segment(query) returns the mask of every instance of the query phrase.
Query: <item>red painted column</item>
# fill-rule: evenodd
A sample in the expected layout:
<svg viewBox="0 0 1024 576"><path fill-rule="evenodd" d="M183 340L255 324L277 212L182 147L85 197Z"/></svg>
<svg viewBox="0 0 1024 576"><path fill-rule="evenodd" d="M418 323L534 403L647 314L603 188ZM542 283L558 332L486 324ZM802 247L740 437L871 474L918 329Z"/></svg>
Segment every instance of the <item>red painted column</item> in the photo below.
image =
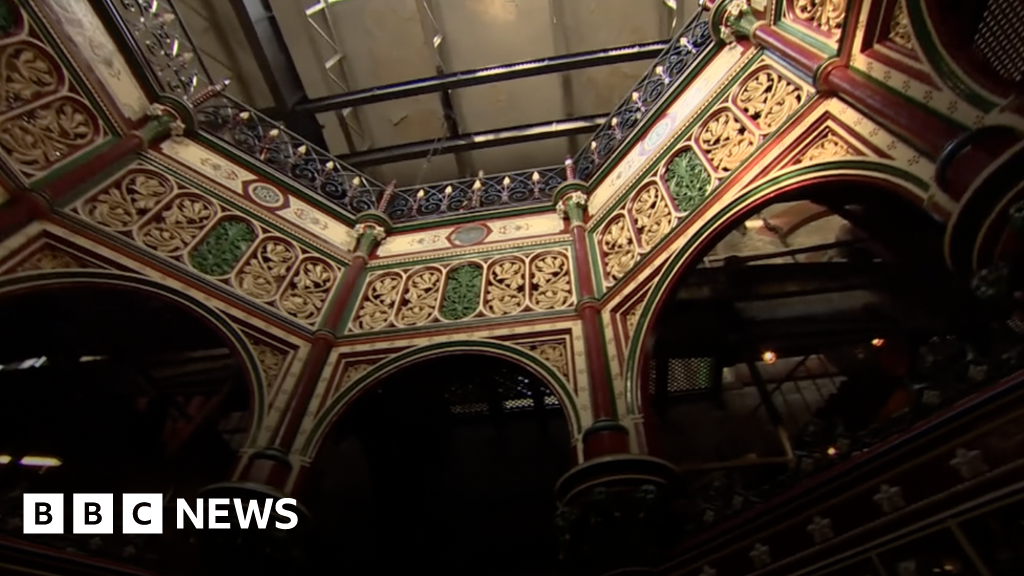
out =
<svg viewBox="0 0 1024 576"><path fill-rule="evenodd" d="M561 213L569 218L573 245L573 254L578 283L578 298L577 311L581 320L588 377L592 417L594 422L583 434L584 459L589 460L603 455L629 453L629 430L618 422L612 383L609 371L609 360L601 326L600 305L596 298L591 261L584 222L587 198L581 191L574 191L560 197L559 206Z"/></svg>
<svg viewBox="0 0 1024 576"><path fill-rule="evenodd" d="M816 70L827 60L824 56L797 40L769 26L764 22L760 22L751 29L751 39L754 43L777 56L793 66L799 71L810 77L814 77Z"/></svg>
<svg viewBox="0 0 1024 576"><path fill-rule="evenodd" d="M241 475L242 480L261 483L281 490L287 488L292 471L288 456L298 436L302 422L308 412L315 392L325 369L341 323L349 309L363 278L370 254L377 241L383 238L385 231L384 227L374 223L357 224L356 230L360 233L358 246L348 267L344 270L334 297L328 305L319 327L314 334L313 341L286 408L268 449L259 452L251 457Z"/></svg>

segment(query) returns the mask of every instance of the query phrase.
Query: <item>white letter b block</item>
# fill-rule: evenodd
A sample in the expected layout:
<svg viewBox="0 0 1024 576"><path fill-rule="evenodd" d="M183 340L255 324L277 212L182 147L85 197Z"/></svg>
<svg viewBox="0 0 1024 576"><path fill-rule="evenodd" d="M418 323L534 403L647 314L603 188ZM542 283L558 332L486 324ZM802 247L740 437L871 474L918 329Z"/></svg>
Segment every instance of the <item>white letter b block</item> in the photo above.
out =
<svg viewBox="0 0 1024 576"><path fill-rule="evenodd" d="M114 515L113 494L73 494L73 503L72 526L74 534L114 534Z"/></svg>
<svg viewBox="0 0 1024 576"><path fill-rule="evenodd" d="M63 508L64 494L31 494L25 493L23 497L23 534L64 534L64 527Z"/></svg>

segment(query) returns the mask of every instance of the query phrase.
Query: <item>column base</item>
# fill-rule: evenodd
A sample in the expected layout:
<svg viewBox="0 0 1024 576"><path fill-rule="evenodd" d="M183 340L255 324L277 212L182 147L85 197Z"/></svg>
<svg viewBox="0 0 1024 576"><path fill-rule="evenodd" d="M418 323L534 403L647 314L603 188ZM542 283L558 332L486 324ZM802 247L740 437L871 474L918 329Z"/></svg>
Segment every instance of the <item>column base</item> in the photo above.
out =
<svg viewBox="0 0 1024 576"><path fill-rule="evenodd" d="M674 513L674 504L680 493L679 479L674 466L664 461L646 456L623 454L597 458L574 468L559 481L556 487L559 510L556 517L562 548L562 557L574 573L591 576L640 574L661 564L667 551L677 543L679 522Z"/></svg>

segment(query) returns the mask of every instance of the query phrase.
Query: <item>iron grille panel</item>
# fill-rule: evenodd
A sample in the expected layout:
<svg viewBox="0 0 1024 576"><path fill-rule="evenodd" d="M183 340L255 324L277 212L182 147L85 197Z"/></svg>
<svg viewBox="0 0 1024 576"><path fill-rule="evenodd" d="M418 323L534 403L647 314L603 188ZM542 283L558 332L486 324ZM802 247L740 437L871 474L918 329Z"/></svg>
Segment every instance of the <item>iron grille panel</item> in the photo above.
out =
<svg viewBox="0 0 1024 576"><path fill-rule="evenodd" d="M989 0L982 21L975 38L975 46L992 68L1003 78L1014 83L1024 81L1024 11L1024 5L1018 0Z"/></svg>
<svg viewBox="0 0 1024 576"><path fill-rule="evenodd" d="M713 358L673 358L668 361L667 372L667 393L672 394L702 392L710 390L715 382L714 368L715 363Z"/></svg>

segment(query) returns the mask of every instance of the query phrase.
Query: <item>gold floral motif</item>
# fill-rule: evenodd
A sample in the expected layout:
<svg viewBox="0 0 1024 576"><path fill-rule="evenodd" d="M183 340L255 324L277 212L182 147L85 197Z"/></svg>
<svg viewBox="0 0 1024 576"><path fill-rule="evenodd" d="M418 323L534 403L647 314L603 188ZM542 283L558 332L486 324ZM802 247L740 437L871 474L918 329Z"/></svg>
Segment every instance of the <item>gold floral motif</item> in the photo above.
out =
<svg viewBox="0 0 1024 576"><path fill-rule="evenodd" d="M737 104L760 128L766 131L774 130L793 114L803 101L803 91L773 70L762 70L749 79L740 89L737 98Z"/></svg>
<svg viewBox="0 0 1024 576"><path fill-rule="evenodd" d="M269 301L275 297L287 278L298 258L298 253L290 244L280 239L271 238L263 240L242 269L236 275L234 282L237 289L242 293L247 296L260 301Z"/></svg>
<svg viewBox="0 0 1024 576"><path fill-rule="evenodd" d="M623 277L632 267L636 262L638 255L632 232L625 216L620 214L613 219L601 235L601 245L604 256L605 271L608 278L613 282Z"/></svg>
<svg viewBox="0 0 1024 576"><path fill-rule="evenodd" d="M798 18L812 23L827 32L842 30L846 13L847 0L795 0L794 11Z"/></svg>
<svg viewBox="0 0 1024 576"><path fill-rule="evenodd" d="M498 316L512 314L519 311L525 303L526 266L520 259L504 259L489 265L485 293L485 306L488 313Z"/></svg>
<svg viewBox="0 0 1024 576"><path fill-rule="evenodd" d="M30 44L19 43L5 48L0 59L0 108L7 110L30 103L50 94L56 93L60 88L60 76L48 57L38 48Z"/></svg>
<svg viewBox="0 0 1024 576"><path fill-rule="evenodd" d="M88 107L77 99L65 97L32 108L0 124L0 146L11 161L20 170L31 173L39 173L66 159L97 139L100 133L99 127Z"/></svg>
<svg viewBox="0 0 1024 576"><path fill-rule="evenodd" d="M416 270L410 274L406 284L403 296L403 300L396 314L396 323L403 326L412 326L425 323L431 319L438 303L441 290L442 272L434 268Z"/></svg>
<svg viewBox="0 0 1024 576"><path fill-rule="evenodd" d="M360 364L346 365L344 368L340 383L341 388L346 388L361 376L369 371L373 365L372 363L358 363Z"/></svg>
<svg viewBox="0 0 1024 576"><path fill-rule="evenodd" d="M250 342L255 357L262 373L265 386L269 389L273 388L276 384L284 367L285 355L280 351L267 345Z"/></svg>
<svg viewBox="0 0 1024 576"><path fill-rule="evenodd" d="M13 271L16 273L46 271L56 270L94 268L93 266L85 263L78 258L62 250L56 249L52 247L46 247L39 251L23 262Z"/></svg>
<svg viewBox="0 0 1024 576"><path fill-rule="evenodd" d="M137 233L141 243L163 255L172 256L184 251L203 231L212 221L217 214L218 208L208 199L191 195L181 195L170 202L154 221L146 225Z"/></svg>
<svg viewBox="0 0 1024 576"><path fill-rule="evenodd" d="M548 363L553 367L563 376L567 378L570 377L568 356L564 342L558 343L549 343L551 342L529 346L526 348L540 358Z"/></svg>
<svg viewBox="0 0 1024 576"><path fill-rule="evenodd" d="M115 230L127 230L136 224L174 190L174 185L164 177L145 171L133 171L121 180L119 184L89 201L80 211L88 219L102 226Z"/></svg>
<svg viewBox="0 0 1024 576"><path fill-rule="evenodd" d="M626 338L629 338L634 333L639 320L639 318L642 307L641 305L637 305L626 315L626 326L629 333Z"/></svg>
<svg viewBox="0 0 1024 576"><path fill-rule="evenodd" d="M906 7L905 0L897 0L891 20L889 36L889 40L898 45L909 50L913 50L915 46L914 38Z"/></svg>
<svg viewBox="0 0 1024 576"><path fill-rule="evenodd" d="M803 154L797 161L798 165L803 164L826 161L844 157L854 156L858 154L833 133L828 133Z"/></svg>
<svg viewBox="0 0 1024 576"><path fill-rule="evenodd" d="M649 250L669 232L672 226L674 218L665 198L657 186L649 186L639 193L633 203L631 210L633 222L639 236L640 249Z"/></svg>
<svg viewBox="0 0 1024 576"><path fill-rule="evenodd" d="M390 321L395 304L399 299L402 280L401 276L394 274L385 274L374 279L365 290L364 297L353 323L353 327L359 331L371 331L385 327Z"/></svg>
<svg viewBox="0 0 1024 576"><path fill-rule="evenodd" d="M756 138L737 117L731 110L724 110L715 115L702 130L698 138L698 143L714 168L721 172L728 172L739 166L749 155L753 150L757 142Z"/></svg>
<svg viewBox="0 0 1024 576"><path fill-rule="evenodd" d="M569 260L563 253L545 253L533 258L530 271L531 284L530 301L533 307L539 310L553 310L567 307L573 301Z"/></svg>
<svg viewBox="0 0 1024 576"><path fill-rule="evenodd" d="M290 284L282 293L278 301L281 310L299 320L304 322L311 323L318 319L330 290L335 284L336 274L332 265L320 260L311 258L302 262L294 274Z"/></svg>

